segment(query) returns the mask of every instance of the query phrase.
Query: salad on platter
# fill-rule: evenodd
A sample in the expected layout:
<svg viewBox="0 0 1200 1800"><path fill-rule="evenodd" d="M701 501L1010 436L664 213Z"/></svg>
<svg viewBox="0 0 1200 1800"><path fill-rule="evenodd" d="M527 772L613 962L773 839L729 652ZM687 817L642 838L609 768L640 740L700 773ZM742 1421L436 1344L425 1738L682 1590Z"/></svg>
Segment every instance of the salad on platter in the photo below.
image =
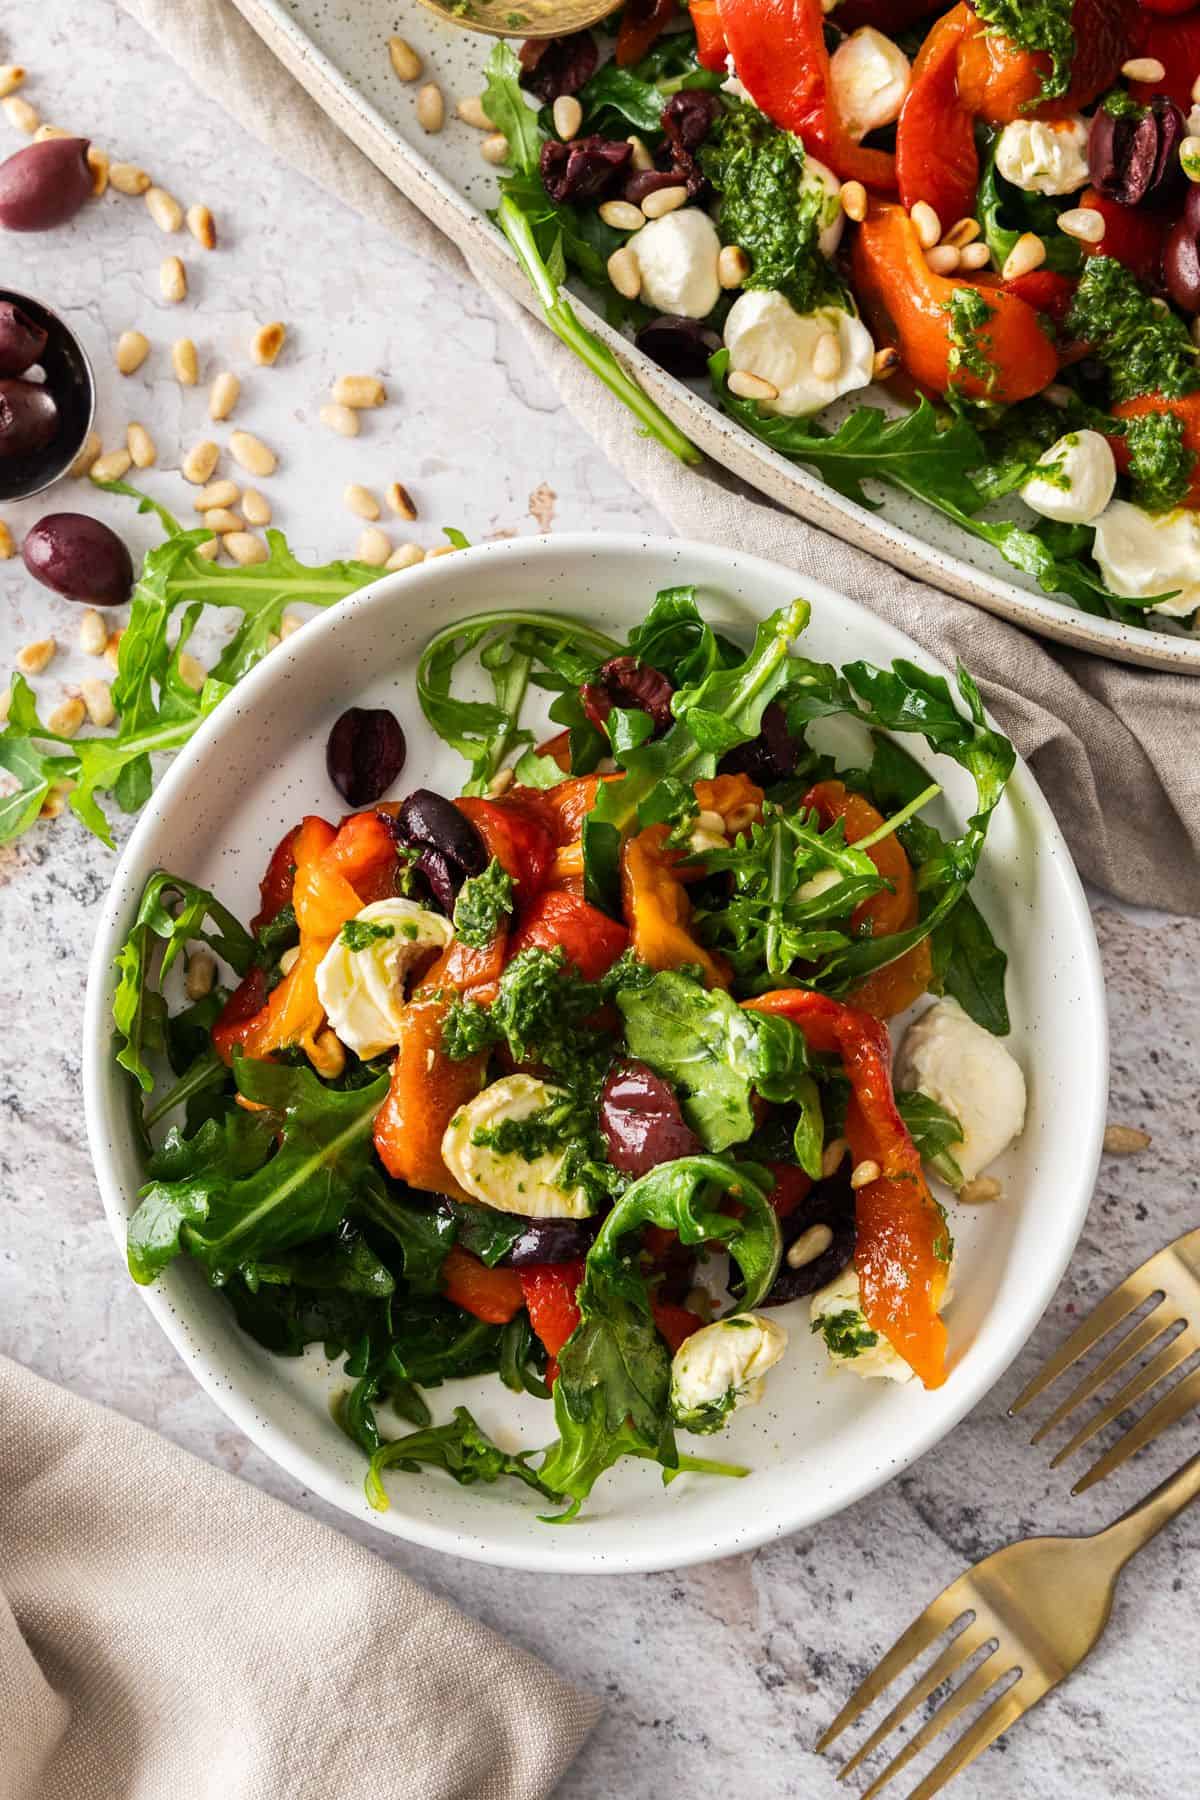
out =
<svg viewBox="0 0 1200 1800"><path fill-rule="evenodd" d="M1054 594L1097 616L1191 631L1200 606L1200 367L1194 331L1200 308L1200 10L1169 0L962 0L949 8L906 0L630 0L612 28L492 49L481 106L508 146L497 217L557 331L680 457L695 452L574 315L560 285L572 272L649 356L672 374L706 383L718 405L754 436L867 507L879 482L925 502Z"/></svg>
<svg viewBox="0 0 1200 1800"><path fill-rule="evenodd" d="M974 681L961 667L955 684L908 661L835 667L804 655L805 601L765 617L748 645L707 623L688 586L661 591L626 643L555 612L499 610L449 624L423 650L416 685L425 722L467 765L457 797L420 787L391 800L408 748L391 711L353 707L334 724L325 753L331 785L273 849L249 925L180 873L154 874L117 960L114 1051L129 1080L145 1148L145 1181L127 1226L128 1267L142 1285L185 1257L223 1294L240 1329L282 1357L319 1345L344 1374L335 1417L368 1458L367 1496L386 1508L385 1474L434 1466L464 1484L510 1477L533 1489L547 1519L574 1518L603 1474L627 1455L707 1476L746 1474L712 1440L739 1408L755 1403L793 1335L818 1342L837 1370L937 1387L947 1378L945 1307L955 1251L946 1202L999 1196L989 1165L1024 1128L1025 1079L1006 1046L1005 958L971 892L991 819L1014 767L1013 747L987 724ZM462 1404L435 1424L429 1396L446 1381L485 1375L546 1402L545 1432L520 1451L496 1445ZM969 816L953 824L939 784L904 739L968 773L976 796ZM554 735L539 744L523 719L533 689L550 694ZM888 1024L921 1003L894 1062Z"/></svg>

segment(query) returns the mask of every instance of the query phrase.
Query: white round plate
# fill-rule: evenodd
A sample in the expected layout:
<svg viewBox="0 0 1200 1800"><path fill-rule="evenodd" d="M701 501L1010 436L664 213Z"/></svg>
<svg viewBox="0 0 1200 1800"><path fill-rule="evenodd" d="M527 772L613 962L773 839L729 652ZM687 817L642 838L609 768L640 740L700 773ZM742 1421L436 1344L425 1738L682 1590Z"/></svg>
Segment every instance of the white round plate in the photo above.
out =
<svg viewBox="0 0 1200 1800"><path fill-rule="evenodd" d="M656 1467L627 1461L600 1482L579 1521L559 1528L539 1522L537 1498L515 1481L463 1489L437 1473L389 1476L392 1510L376 1515L363 1498L364 1459L331 1420L328 1398L343 1382L314 1347L304 1359L277 1359L240 1332L225 1301L184 1258L142 1294L187 1364L229 1418L302 1483L359 1518L439 1550L509 1566L552 1571L630 1571L671 1567L733 1553L809 1525L879 1486L937 1441L987 1391L1021 1348L1056 1287L1085 1218L1099 1156L1106 1092L1106 1022L1099 958L1085 902L1065 844L1028 770L1019 764L993 824L974 892L1010 959L1011 1043L1029 1079L1028 1129L1001 1167L1006 1198L995 1206L951 1208L959 1250L950 1323L950 1375L940 1391L861 1380L831 1369L809 1332L805 1302L778 1311L792 1341L760 1407L741 1411L720 1439L681 1440L686 1447L749 1464L745 1480L684 1475L665 1490ZM109 1053L113 964L149 874L161 866L213 890L243 919L255 911L256 885L272 846L304 812L341 812L323 765L331 723L350 704L391 707L405 726L410 754L397 791L425 784L457 793L463 766L425 727L413 690L417 655L430 633L453 618L508 605L571 612L620 637L642 617L658 588L694 582L707 618L748 640L756 620L796 597L796 576L774 564L679 540L598 535L503 540L379 580L287 640L230 695L173 764L143 814L122 858L100 922L90 972L83 1061L88 1131L106 1209L120 1245L142 1176L125 1077ZM814 612L804 647L823 661L929 659L902 634L834 592L806 584ZM463 1402L505 1447L541 1445L554 1437L551 1408L484 1377L431 1392L435 1419ZM957 818L969 811L973 791L959 769L937 764ZM907 748L931 763L922 739L908 738Z"/></svg>

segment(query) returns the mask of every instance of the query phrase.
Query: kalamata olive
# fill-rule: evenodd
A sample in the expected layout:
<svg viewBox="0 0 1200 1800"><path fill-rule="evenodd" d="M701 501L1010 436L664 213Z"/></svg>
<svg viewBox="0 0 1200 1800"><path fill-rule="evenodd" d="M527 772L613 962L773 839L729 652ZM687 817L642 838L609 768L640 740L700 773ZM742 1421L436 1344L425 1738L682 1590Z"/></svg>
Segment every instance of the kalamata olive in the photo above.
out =
<svg viewBox="0 0 1200 1800"><path fill-rule="evenodd" d="M615 1063L604 1082L599 1105L599 1125L608 1145L610 1162L618 1169L637 1177L662 1163L701 1153L701 1142L685 1121L678 1101L671 1088L646 1065L632 1058Z"/></svg>
<svg viewBox="0 0 1200 1800"><path fill-rule="evenodd" d="M671 703L673 691L670 681L657 670L629 655L612 659L601 667L594 681L581 685L580 696L584 709L592 723L601 731L613 707L629 710L639 709L649 714L654 724L654 736L662 736L673 722Z"/></svg>
<svg viewBox="0 0 1200 1800"><path fill-rule="evenodd" d="M595 135L565 143L549 138L543 143L540 155L540 171L547 194L554 202L580 204L603 199L613 193L622 182L632 156L632 146L624 140L608 140Z"/></svg>
<svg viewBox="0 0 1200 1800"><path fill-rule="evenodd" d="M650 194L683 184L680 177L672 170L651 169L634 172L626 180L622 189L622 197L632 204L640 206L643 200Z"/></svg>
<svg viewBox="0 0 1200 1800"><path fill-rule="evenodd" d="M79 513L65 512L44 516L25 536L22 553L26 568L35 579L66 598L101 607L120 605L129 599L134 583L134 570L129 550L119 536L100 520Z"/></svg>
<svg viewBox="0 0 1200 1800"><path fill-rule="evenodd" d="M1102 105L1093 116L1089 130L1088 159L1092 184L1103 196L1134 208L1151 199L1160 205L1182 186L1185 179L1177 152L1187 129L1181 111L1166 94L1156 94L1141 112L1114 116Z"/></svg>
<svg viewBox="0 0 1200 1800"><path fill-rule="evenodd" d="M660 314L636 333L636 346L668 372L684 378L704 375L711 357L721 344L719 335L696 320Z"/></svg>
<svg viewBox="0 0 1200 1800"><path fill-rule="evenodd" d="M718 95L710 90L684 89L672 96L663 109L661 124L666 137L676 149L692 154L706 139L715 119L722 110L722 103Z"/></svg>
<svg viewBox="0 0 1200 1800"><path fill-rule="evenodd" d="M447 917L452 917L458 893L466 877L462 868L442 852L430 846L424 846L416 860L415 867L426 883L432 900Z"/></svg>
<svg viewBox="0 0 1200 1800"><path fill-rule="evenodd" d="M1191 315L1200 314L1200 244L1195 229L1182 216L1172 227L1165 240L1162 259L1163 280L1171 300L1184 312Z"/></svg>
<svg viewBox="0 0 1200 1800"><path fill-rule="evenodd" d="M586 1257L597 1234L601 1222L599 1218L574 1220L529 1218L521 1235L513 1244L501 1261L515 1267L525 1267L530 1265L563 1263Z"/></svg>
<svg viewBox="0 0 1200 1800"><path fill-rule="evenodd" d="M546 105L551 105L560 95L576 95L595 71L598 60L598 50L591 32L584 30L561 38L525 41L520 52L521 74L519 84Z"/></svg>
<svg viewBox="0 0 1200 1800"><path fill-rule="evenodd" d="M326 752L326 765L330 780L351 807L364 807L379 799L397 778L403 767L406 756L405 736L394 715L386 709L368 709L353 707L341 715L330 732Z"/></svg>
<svg viewBox="0 0 1200 1800"><path fill-rule="evenodd" d="M15 153L0 165L0 227L17 232L47 231L66 222L74 216L93 193L92 173L85 159L90 140L79 138L50 138Z"/></svg>
<svg viewBox="0 0 1200 1800"><path fill-rule="evenodd" d="M786 713L777 701L770 701L764 709L759 733L756 738L725 753L718 765L719 774L743 773L760 786L767 787L793 774L798 759L799 747L788 730Z"/></svg>
<svg viewBox="0 0 1200 1800"><path fill-rule="evenodd" d="M13 302L0 302L0 378L22 376L44 353L48 339L48 332Z"/></svg>
<svg viewBox="0 0 1200 1800"><path fill-rule="evenodd" d="M856 1242L854 1193L849 1184L850 1164L846 1158L837 1175L816 1185L781 1222L783 1257L773 1285L761 1304L769 1306L783 1304L816 1292L834 1279L851 1260ZM788 1254L794 1244L813 1226L825 1226L832 1235L828 1247L796 1269L788 1263Z"/></svg>
<svg viewBox="0 0 1200 1800"><path fill-rule="evenodd" d="M59 410L53 398L44 385L18 378L0 380L0 457L21 457L34 455L48 446L58 430Z"/></svg>
<svg viewBox="0 0 1200 1800"><path fill-rule="evenodd" d="M487 865L488 857L482 838L473 823L449 800L432 790L418 789L404 800L397 816L398 827L406 842L418 846L428 846L439 852L466 875L480 874Z"/></svg>

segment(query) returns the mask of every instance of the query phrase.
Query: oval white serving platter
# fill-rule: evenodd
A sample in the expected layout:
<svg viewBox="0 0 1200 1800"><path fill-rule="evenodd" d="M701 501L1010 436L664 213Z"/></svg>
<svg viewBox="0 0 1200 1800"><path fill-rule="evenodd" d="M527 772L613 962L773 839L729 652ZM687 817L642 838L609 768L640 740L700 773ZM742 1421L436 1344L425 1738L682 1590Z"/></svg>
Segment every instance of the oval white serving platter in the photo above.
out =
<svg viewBox="0 0 1200 1800"><path fill-rule="evenodd" d="M498 202L497 173L480 156L481 133L454 116L453 101L479 93L492 40L455 27L412 0L398 8L388 0L356 0L351 8L326 0L234 0L240 11L340 129L455 243L480 262L514 299L536 316L537 304L505 240L485 215ZM663 371L591 308L586 289L572 283L582 318L618 355L674 422L709 456L784 507L906 572L1049 638L1114 660L1180 672L1200 673L1200 637L1170 628L1143 630L1087 615L1063 600L1048 597L991 549L924 505L878 484L879 512L858 505L762 443L717 409L710 398ZM401 84L391 68L385 43L397 29L413 44L448 98L446 128L430 135L415 122L417 83Z"/></svg>
<svg viewBox="0 0 1200 1800"><path fill-rule="evenodd" d="M656 1468L626 1463L600 1482L582 1519L559 1529L539 1522L537 1500L515 1481L464 1489L435 1474L390 1477L391 1511L373 1514L363 1496L364 1459L332 1422L328 1401L345 1383L314 1350L301 1360L276 1359L239 1331L225 1302L184 1259L142 1295L194 1374L229 1417L293 1476L348 1512L421 1544L480 1560L542 1571L626 1571L671 1567L728 1554L809 1525L880 1485L937 1441L988 1390L1022 1346L1058 1284L1086 1215L1100 1151L1107 1083L1107 1040L1100 960L1083 894L1066 846L1029 771L1020 764L994 822L974 892L1010 958L1011 1043L1030 1079L1028 1129L1000 1168L1007 1198L999 1205L951 1209L959 1253L950 1321L950 1377L938 1392L863 1381L830 1368L811 1337L803 1301L775 1314L793 1335L762 1406L740 1412L722 1438L682 1441L748 1463L753 1473L739 1481L685 1475L664 1491ZM327 731L349 704L391 707L407 732L409 759L395 792L426 784L457 793L463 764L431 736L415 702L414 671L422 643L446 621L498 606L542 607L576 615L622 637L661 587L694 582L707 617L748 642L756 620L797 595L796 576L779 566L685 541L608 535L500 540L379 581L290 637L224 701L167 773L131 836L103 911L92 957L85 1028L84 1083L89 1137L106 1210L119 1245L142 1178L126 1080L109 1053L113 959L129 928L146 878L162 866L212 889L243 918L255 911L257 884L272 846L304 812L341 813L323 766ZM814 614L804 647L824 661L927 659L905 636L834 592L807 583ZM493 1377L449 1384L429 1395L436 1419L464 1402L505 1447L542 1445L554 1436L549 1406L512 1395ZM956 818L970 810L972 787L958 768L937 764ZM931 763L921 739L906 739L909 750Z"/></svg>

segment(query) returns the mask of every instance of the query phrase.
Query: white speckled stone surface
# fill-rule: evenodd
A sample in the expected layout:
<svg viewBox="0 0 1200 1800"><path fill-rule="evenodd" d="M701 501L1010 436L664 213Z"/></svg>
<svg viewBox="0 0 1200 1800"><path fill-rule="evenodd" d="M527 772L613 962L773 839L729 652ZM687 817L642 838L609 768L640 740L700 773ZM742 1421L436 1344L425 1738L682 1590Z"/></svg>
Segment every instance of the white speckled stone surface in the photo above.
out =
<svg viewBox="0 0 1200 1800"><path fill-rule="evenodd" d="M69 314L98 363L105 442L138 417L158 439L162 467L145 479L169 504L191 505L176 468L181 447L209 434L202 389L181 393L168 371L169 340L193 335L208 375L227 365L246 374L242 422L279 449L282 469L269 485L278 518L303 556L348 552L360 528L339 501L345 481L408 483L422 513L411 534L431 545L444 522L479 538L498 531L661 525L558 409L527 350L472 291L434 273L270 161L210 108L106 0L77 13L53 3L0 21L0 60L29 68L28 95L46 119L92 135L117 156L142 162L185 201L203 200L217 212L223 249L207 258L188 239L166 244L137 201L110 198L53 238L5 239L0 283L26 287ZM1099 1490L1077 1501L1003 1410L1039 1360L1112 1281L1200 1216L1195 1090L1200 1051L1200 923L1131 917L1098 898L1095 912L1111 990L1114 1118L1150 1129L1155 1145L1143 1157L1105 1161L1093 1211L1070 1274L1032 1346L992 1396L944 1444L887 1489L808 1536L679 1576L545 1580L455 1561L367 1535L381 1552L605 1697L608 1712L561 1791L566 1800L646 1800L680 1790L711 1800L737 1786L768 1797L833 1795L832 1771L810 1747L853 1683L929 1597L967 1563L1020 1532L1096 1529L1198 1446L1194 1418ZM65 816L0 855L0 947L5 1013L0 1069L0 1351L152 1425L196 1453L315 1513L327 1512L233 1432L176 1359L125 1277L99 1209L81 1122L78 1045L86 957L96 911L113 858ZM1161 1536L1126 1577L1108 1637L1087 1668L957 1784L963 1800L1072 1800L1076 1794L1144 1800L1195 1793L1195 1672L1200 1632L1194 1601L1200 1514ZM0 564L0 653L53 631L72 646L79 614ZM348 368L385 373L393 402L351 443L329 436L315 419L328 380ZM275 370L251 370L245 347L254 322L286 319L290 345ZM114 374L109 346L130 325L155 341L154 359L127 383ZM188 262L193 298L176 309L158 300L157 263L177 247ZM71 651L34 684L50 702L97 666ZM5 510L18 536L48 505ZM50 505L88 504L92 496L59 490Z"/></svg>

